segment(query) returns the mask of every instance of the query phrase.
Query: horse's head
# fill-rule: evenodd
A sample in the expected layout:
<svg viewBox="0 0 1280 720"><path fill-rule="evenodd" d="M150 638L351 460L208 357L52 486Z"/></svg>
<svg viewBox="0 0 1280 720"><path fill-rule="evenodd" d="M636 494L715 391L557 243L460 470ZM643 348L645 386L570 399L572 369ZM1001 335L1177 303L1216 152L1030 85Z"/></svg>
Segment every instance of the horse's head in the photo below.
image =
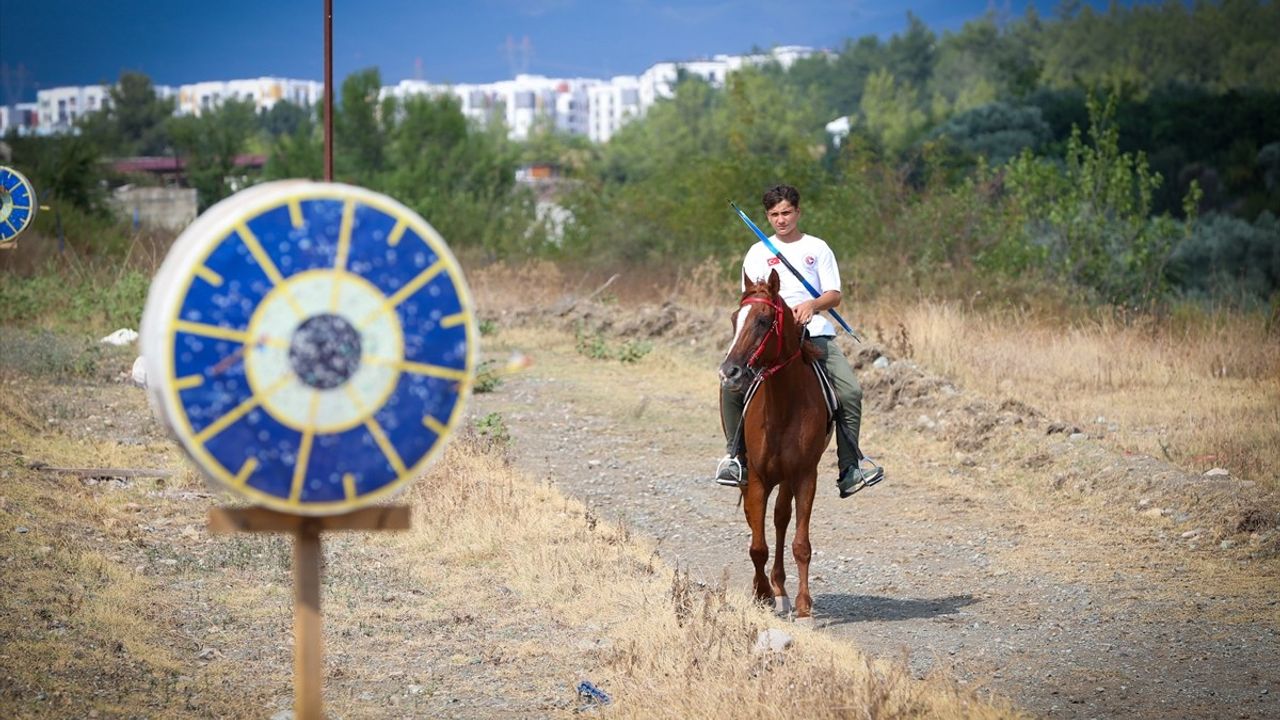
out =
<svg viewBox="0 0 1280 720"><path fill-rule="evenodd" d="M733 314L734 336L719 372L722 384L729 388L741 391L759 375L767 376L794 358L796 354L785 350L796 347L799 337L791 311L779 294L780 281L776 270L772 270L767 280L755 283L744 275L744 290L738 310Z"/></svg>

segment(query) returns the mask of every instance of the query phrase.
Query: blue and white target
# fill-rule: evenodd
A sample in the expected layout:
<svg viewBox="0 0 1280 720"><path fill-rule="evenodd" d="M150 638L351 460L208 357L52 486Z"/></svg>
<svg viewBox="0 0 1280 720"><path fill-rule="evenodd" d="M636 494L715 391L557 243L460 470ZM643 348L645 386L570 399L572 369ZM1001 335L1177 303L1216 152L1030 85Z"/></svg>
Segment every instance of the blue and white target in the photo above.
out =
<svg viewBox="0 0 1280 720"><path fill-rule="evenodd" d="M0 244L14 240L30 226L34 220L38 208L34 188L26 177L16 170L5 166L0 166Z"/></svg>
<svg viewBox="0 0 1280 720"><path fill-rule="evenodd" d="M417 476L442 448L460 417L473 383L477 347L473 308L462 272L441 236L416 213L386 196L345 184L284 181L251 187L209 209L180 236L154 280L143 319L142 345L154 409L205 473L217 483L254 502L287 513L318 515L349 511L386 498Z"/></svg>

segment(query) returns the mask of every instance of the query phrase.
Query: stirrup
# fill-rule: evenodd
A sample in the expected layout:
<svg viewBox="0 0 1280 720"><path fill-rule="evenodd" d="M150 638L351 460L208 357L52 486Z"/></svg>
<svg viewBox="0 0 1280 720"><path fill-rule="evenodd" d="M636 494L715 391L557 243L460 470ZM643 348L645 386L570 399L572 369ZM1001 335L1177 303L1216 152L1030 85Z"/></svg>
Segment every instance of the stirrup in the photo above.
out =
<svg viewBox="0 0 1280 720"><path fill-rule="evenodd" d="M847 468L845 472L850 473L858 473L858 480L847 489L841 487L841 483L846 473L841 473L837 480L840 499L849 497L865 488L875 485L884 480L885 476L884 469L867 456L863 456L857 465ZM864 470L862 466L862 459L870 463L871 467Z"/></svg>
<svg viewBox="0 0 1280 720"><path fill-rule="evenodd" d="M715 479L718 484L728 487L740 488L746 485L745 469L736 456L727 455L718 462Z"/></svg>

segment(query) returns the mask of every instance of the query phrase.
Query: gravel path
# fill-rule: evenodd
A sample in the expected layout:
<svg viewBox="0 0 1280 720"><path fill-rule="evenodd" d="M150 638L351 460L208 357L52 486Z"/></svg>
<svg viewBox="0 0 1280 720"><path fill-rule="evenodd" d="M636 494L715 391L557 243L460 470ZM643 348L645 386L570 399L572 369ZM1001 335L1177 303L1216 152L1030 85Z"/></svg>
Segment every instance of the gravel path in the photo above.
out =
<svg viewBox="0 0 1280 720"><path fill-rule="evenodd" d="M1048 434L1029 408L984 413L943 381L922 381L918 373L886 379L869 368L860 371L869 394L864 444L888 470L888 481L844 501L835 497L833 448L824 460L813 524L815 559L812 572L816 625L876 656L901 659L919 676L941 670L963 684L1004 695L1035 715L1059 718L1280 718L1280 620L1275 563L1204 545L1193 516L1163 504L1159 491L1121 508L1115 497L1094 489L1112 478L1173 478L1180 473L1149 458L1120 458L1084 435ZM500 413L511 432L513 460L532 477L547 479L604 514L659 540L663 558L709 584L749 585L748 531L734 493L708 480L721 442L715 413L713 359L708 358L706 394L690 397L676 392L657 370L596 361L553 349L541 351L535 368L474 399L472 414ZM931 387L913 405L909 388Z"/></svg>

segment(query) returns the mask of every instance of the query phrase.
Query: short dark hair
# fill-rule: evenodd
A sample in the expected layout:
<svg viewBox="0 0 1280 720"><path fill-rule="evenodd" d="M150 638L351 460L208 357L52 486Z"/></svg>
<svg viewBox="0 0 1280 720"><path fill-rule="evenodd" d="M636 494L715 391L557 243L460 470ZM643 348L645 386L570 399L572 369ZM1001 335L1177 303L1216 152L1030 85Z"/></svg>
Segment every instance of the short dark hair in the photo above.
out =
<svg viewBox="0 0 1280 720"><path fill-rule="evenodd" d="M763 196L763 204L766 211L784 200L788 201L794 208L799 208L800 204L800 196L798 190L794 187L789 185L781 184L773 187L766 191Z"/></svg>

